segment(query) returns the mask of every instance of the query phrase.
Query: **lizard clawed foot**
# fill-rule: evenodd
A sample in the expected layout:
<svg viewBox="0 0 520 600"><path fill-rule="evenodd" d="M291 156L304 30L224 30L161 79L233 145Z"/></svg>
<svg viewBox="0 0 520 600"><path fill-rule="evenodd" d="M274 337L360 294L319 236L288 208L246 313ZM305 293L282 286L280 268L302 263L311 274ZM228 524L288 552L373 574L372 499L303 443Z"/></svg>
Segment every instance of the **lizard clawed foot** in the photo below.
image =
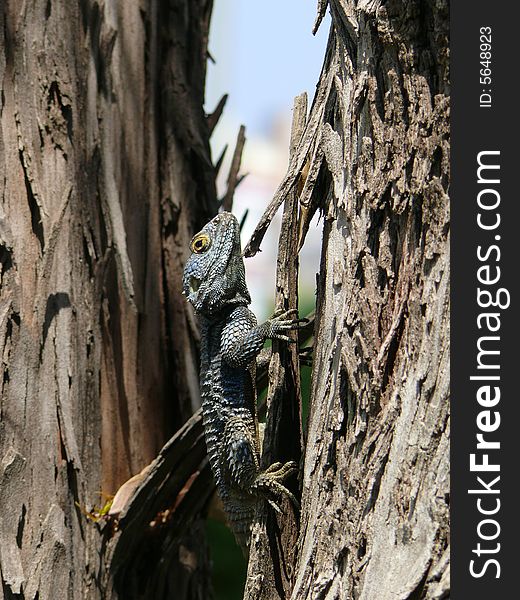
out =
<svg viewBox="0 0 520 600"><path fill-rule="evenodd" d="M272 318L279 318L284 317L282 318L287 318L291 315L297 315L298 313L298 309L294 308L296 309L290 309L286 310L280 309L275 311Z"/></svg>
<svg viewBox="0 0 520 600"><path fill-rule="evenodd" d="M286 496L293 504L298 511L299 509L299 504L296 497L281 483L292 474L298 472L298 467L295 461L290 461L285 464L278 462L271 465L263 472L257 476L252 486L253 490L258 491L264 495L269 503L277 512L281 512L279 505L269 496L273 495L278 496Z"/></svg>
<svg viewBox="0 0 520 600"><path fill-rule="evenodd" d="M296 343L297 341L290 338L285 332L296 330L302 325L308 323L308 319L304 318L289 318L293 315L297 315L297 309L291 309L287 311L275 314L269 321L271 331L269 337L280 340L292 343Z"/></svg>
<svg viewBox="0 0 520 600"><path fill-rule="evenodd" d="M281 482L282 481L292 474L298 471L298 464L294 461L290 461L285 463L278 462L274 463L267 468L262 474L268 474L277 480Z"/></svg>
<svg viewBox="0 0 520 600"><path fill-rule="evenodd" d="M307 346L309 347L300 348L299 352L299 356L300 364L307 366L312 366L313 362L313 350L314 350L313 346Z"/></svg>

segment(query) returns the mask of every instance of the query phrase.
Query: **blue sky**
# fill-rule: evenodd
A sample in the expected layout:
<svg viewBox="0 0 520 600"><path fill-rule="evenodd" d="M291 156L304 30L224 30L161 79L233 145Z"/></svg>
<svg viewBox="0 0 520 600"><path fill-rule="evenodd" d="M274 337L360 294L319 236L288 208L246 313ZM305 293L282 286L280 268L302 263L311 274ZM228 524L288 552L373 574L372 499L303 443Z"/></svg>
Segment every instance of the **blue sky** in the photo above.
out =
<svg viewBox="0 0 520 600"><path fill-rule="evenodd" d="M210 113L224 92L230 93L225 111L236 123L244 123L250 134L263 134L271 127L274 118L285 111L290 113L294 97L303 91L307 91L311 102L322 65L330 21L328 15L316 35L312 36L312 28L315 20L316 2L312 0L216 0L214 5L209 46L210 52L216 61L216 65L209 64L208 72L206 109Z"/></svg>

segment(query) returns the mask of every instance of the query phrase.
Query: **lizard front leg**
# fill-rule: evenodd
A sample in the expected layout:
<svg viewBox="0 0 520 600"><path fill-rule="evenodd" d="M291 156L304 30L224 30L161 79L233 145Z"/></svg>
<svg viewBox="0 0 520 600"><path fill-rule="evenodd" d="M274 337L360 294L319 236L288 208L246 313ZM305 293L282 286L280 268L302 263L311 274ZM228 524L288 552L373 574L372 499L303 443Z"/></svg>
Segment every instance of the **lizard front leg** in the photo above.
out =
<svg viewBox="0 0 520 600"><path fill-rule="evenodd" d="M240 307L234 310L229 320L222 332L222 356L226 363L233 367L247 367L260 352L267 339L276 339L289 342L294 342L287 334L290 330L297 330L302 323L306 323L307 319L290 318L298 311L290 310L274 316L260 325L256 325L256 319L253 313L245 307Z"/></svg>

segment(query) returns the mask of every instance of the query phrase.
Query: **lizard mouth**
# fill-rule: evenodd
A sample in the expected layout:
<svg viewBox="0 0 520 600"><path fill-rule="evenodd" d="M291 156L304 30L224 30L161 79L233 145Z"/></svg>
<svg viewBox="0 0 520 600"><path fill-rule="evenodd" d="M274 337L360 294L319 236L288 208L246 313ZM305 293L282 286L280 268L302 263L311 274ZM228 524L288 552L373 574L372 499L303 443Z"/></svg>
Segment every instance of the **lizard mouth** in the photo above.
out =
<svg viewBox="0 0 520 600"><path fill-rule="evenodd" d="M190 293L195 293L199 290L200 286L200 281L196 278L192 276L191 276L189 281Z"/></svg>

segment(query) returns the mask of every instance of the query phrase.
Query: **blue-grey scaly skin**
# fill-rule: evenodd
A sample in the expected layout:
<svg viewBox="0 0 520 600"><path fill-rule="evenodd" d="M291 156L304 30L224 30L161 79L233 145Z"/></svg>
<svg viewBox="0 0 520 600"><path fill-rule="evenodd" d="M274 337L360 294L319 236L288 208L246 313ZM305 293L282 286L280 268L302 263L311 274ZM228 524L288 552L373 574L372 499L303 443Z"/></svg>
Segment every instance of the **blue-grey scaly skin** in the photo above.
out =
<svg viewBox="0 0 520 600"><path fill-rule="evenodd" d="M183 292L199 316L201 324L201 358L200 383L204 426L208 454L218 491L237 540L247 555L249 545L250 530L259 496L264 496L276 507L273 498L285 494L294 499L290 493L282 484L283 480L296 470L295 463L276 463L261 473L259 465L260 447L256 409L256 358L268 337L289 341L287 331L298 328L298 320L285 313L258 325L255 316L249 309L250 297L245 280L245 272L240 243L240 232L237 220L231 213L222 212L211 221L193 238L191 245L192 253L184 267Z"/></svg>

